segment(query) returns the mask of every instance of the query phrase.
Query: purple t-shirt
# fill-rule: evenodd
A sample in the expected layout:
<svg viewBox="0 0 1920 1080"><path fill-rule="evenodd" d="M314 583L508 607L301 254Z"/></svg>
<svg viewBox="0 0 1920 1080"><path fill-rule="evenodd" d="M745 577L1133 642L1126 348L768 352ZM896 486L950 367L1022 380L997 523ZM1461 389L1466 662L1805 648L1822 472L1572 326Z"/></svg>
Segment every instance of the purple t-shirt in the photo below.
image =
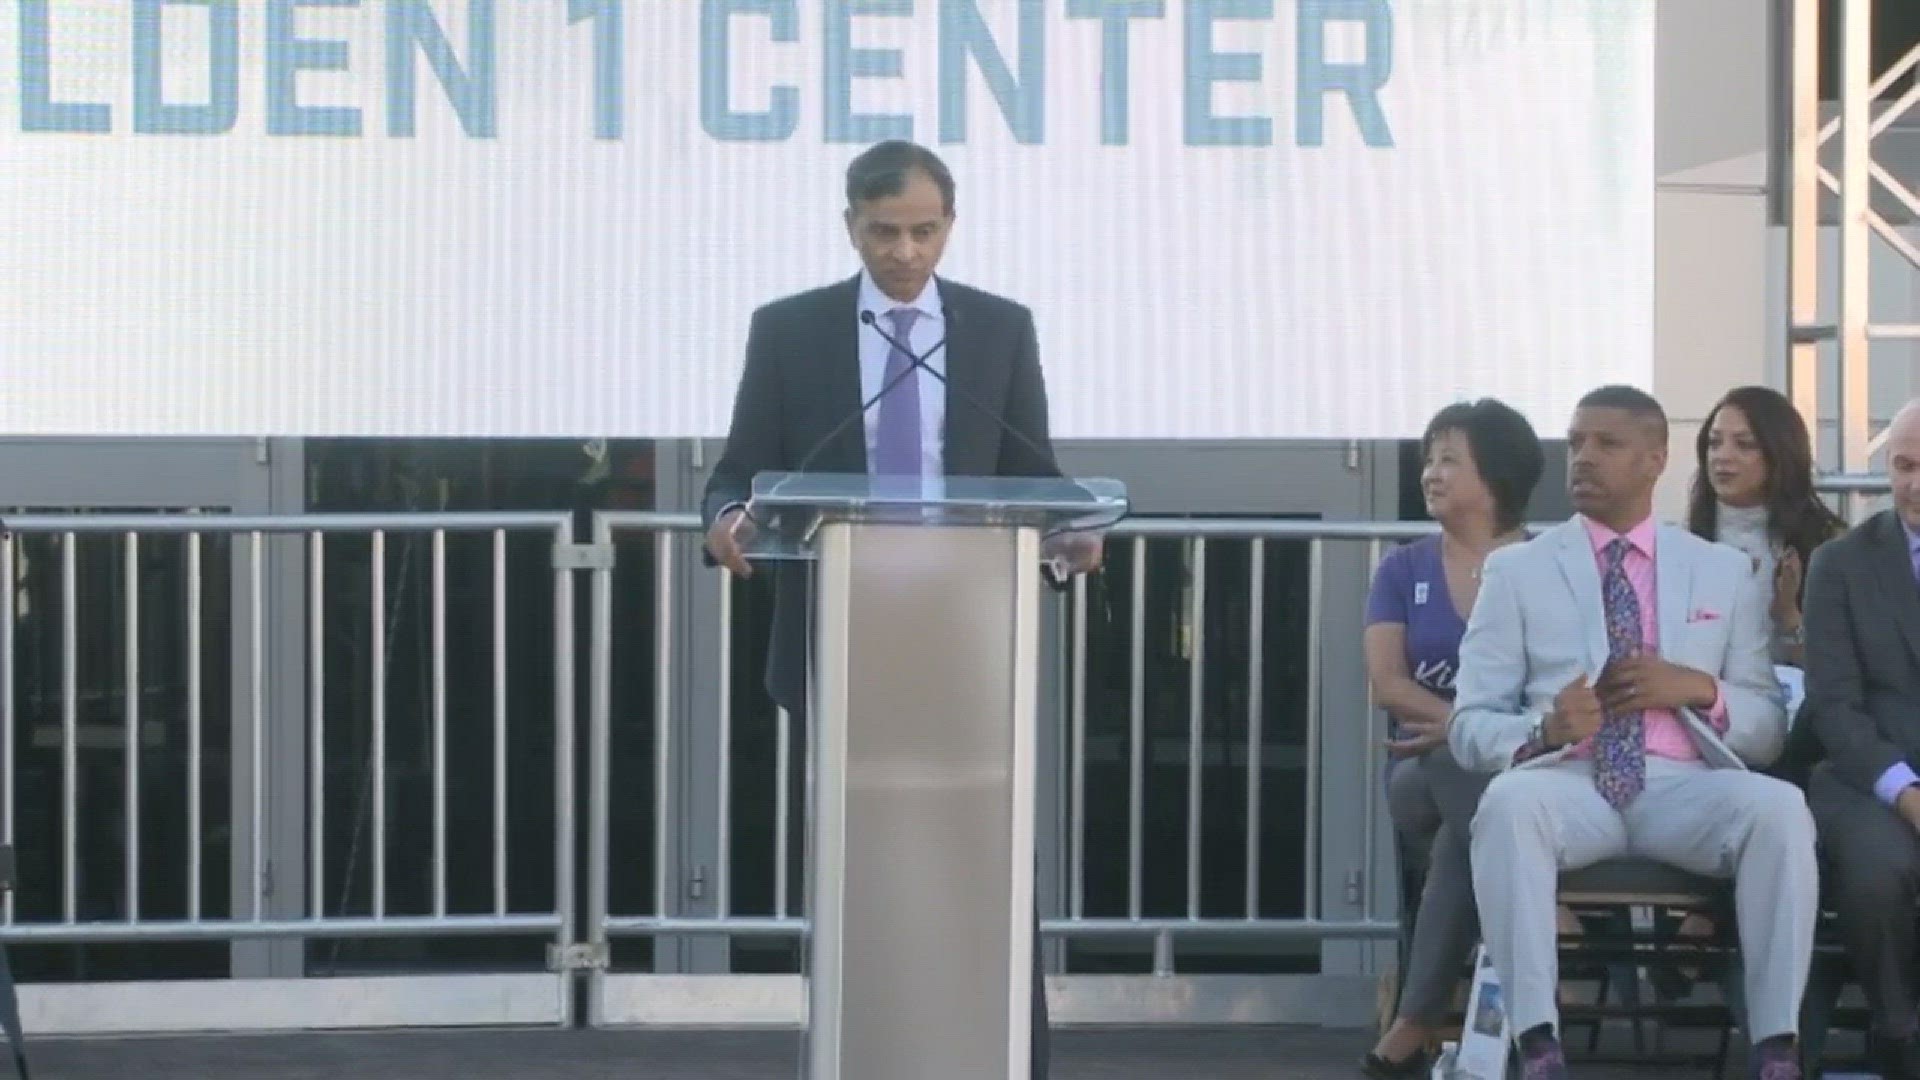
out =
<svg viewBox="0 0 1920 1080"><path fill-rule="evenodd" d="M1453 700L1455 679L1459 668L1459 647L1465 631L1465 622L1457 611L1447 585L1439 537L1431 536L1398 548L1384 558L1378 568L1369 595L1366 624L1397 623L1405 626L1405 657L1415 683L1449 701Z"/></svg>

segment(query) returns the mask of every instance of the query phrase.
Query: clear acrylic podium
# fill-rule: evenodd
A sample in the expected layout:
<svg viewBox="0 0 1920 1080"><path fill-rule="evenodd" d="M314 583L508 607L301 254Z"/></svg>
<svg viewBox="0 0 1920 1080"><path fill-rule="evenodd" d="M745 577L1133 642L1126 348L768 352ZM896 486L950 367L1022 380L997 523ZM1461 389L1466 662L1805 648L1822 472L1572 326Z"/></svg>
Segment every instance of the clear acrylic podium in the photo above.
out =
<svg viewBox="0 0 1920 1080"><path fill-rule="evenodd" d="M813 1080L1028 1080L1034 912L1035 759L1041 572L1044 533L1108 526L1127 512L1123 487L1106 480L957 478L929 481L834 474L766 474L757 478L748 511L757 533L747 550L757 557L813 559L812 788L808 859L808 1029L802 1075Z"/></svg>

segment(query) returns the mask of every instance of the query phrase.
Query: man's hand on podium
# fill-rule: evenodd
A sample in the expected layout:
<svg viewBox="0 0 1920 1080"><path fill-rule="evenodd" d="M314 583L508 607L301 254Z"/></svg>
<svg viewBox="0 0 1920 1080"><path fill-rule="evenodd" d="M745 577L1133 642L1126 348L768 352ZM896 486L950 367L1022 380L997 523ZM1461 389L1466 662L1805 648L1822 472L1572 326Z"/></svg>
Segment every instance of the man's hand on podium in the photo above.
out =
<svg viewBox="0 0 1920 1080"><path fill-rule="evenodd" d="M709 529L706 538L706 547L715 560L736 576L743 579L750 578L754 570L744 554L744 547L754 537L755 527L743 508L736 507L721 513Z"/></svg>
<svg viewBox="0 0 1920 1080"><path fill-rule="evenodd" d="M1089 532L1064 532L1047 538L1043 545L1043 556L1062 579L1078 574L1090 573L1100 568L1103 559L1104 543L1101 534Z"/></svg>

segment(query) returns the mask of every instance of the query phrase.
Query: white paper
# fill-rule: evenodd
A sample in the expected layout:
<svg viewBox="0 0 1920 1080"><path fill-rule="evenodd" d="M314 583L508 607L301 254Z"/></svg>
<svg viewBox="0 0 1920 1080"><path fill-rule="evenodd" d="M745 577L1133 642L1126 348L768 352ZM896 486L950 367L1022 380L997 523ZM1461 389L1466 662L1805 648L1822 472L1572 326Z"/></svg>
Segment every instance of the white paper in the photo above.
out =
<svg viewBox="0 0 1920 1080"><path fill-rule="evenodd" d="M1483 944L1476 948L1474 960L1475 976L1465 1012L1465 1019L1453 1075L1464 1080L1503 1080L1510 1051L1511 1035L1503 986Z"/></svg>
<svg viewBox="0 0 1920 1080"><path fill-rule="evenodd" d="M1786 706L1789 722L1798 710L1805 698L1805 677L1802 669L1787 665L1775 665L1774 670L1777 680L1786 696Z"/></svg>

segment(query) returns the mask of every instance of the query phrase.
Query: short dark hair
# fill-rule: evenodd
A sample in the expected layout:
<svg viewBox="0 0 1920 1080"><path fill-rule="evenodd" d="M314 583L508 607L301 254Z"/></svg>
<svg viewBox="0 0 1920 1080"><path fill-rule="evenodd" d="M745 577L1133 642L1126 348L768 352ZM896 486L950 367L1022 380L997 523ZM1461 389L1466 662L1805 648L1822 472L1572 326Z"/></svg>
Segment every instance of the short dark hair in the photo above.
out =
<svg viewBox="0 0 1920 1080"><path fill-rule="evenodd" d="M1431 451L1433 442L1446 433L1459 431L1466 439L1478 473L1494 499L1496 524L1505 533L1523 524L1529 501L1543 474L1545 464L1543 446L1533 428L1521 413L1497 399L1483 398L1470 403L1457 403L1443 408L1429 422L1422 439L1422 456Z"/></svg>
<svg viewBox="0 0 1920 1080"><path fill-rule="evenodd" d="M951 172L938 155L923 146L904 140L888 140L875 145L860 154L849 164L846 175L846 196L849 207L902 193L913 173L923 174L935 184L942 195L943 208L948 215L954 211L955 183Z"/></svg>
<svg viewBox="0 0 1920 1080"><path fill-rule="evenodd" d="M1654 397L1638 388L1626 385L1608 385L1590 391L1579 400L1577 408L1604 408L1620 410L1637 419L1645 421L1657 431L1660 443L1664 446L1668 439L1668 419L1664 409Z"/></svg>

